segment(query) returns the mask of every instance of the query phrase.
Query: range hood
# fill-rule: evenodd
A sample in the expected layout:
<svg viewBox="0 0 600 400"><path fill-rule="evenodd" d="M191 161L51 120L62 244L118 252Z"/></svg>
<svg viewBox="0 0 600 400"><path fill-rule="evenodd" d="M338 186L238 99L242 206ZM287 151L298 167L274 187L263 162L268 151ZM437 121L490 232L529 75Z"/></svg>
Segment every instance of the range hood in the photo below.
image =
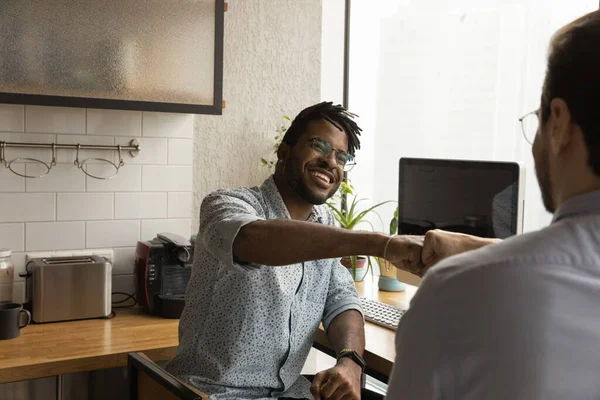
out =
<svg viewBox="0 0 600 400"><path fill-rule="evenodd" d="M177 112L207 114L222 114L223 36L224 0L1 0L0 5L0 103L28 104L79 107Z"/></svg>

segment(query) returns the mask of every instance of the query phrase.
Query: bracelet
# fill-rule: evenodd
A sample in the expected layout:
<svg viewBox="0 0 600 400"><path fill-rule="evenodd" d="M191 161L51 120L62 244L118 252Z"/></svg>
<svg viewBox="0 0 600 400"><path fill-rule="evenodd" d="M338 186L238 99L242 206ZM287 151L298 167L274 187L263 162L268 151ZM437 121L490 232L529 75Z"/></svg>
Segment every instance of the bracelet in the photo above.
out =
<svg viewBox="0 0 600 400"><path fill-rule="evenodd" d="M389 262L387 259L387 252L388 246L393 238L399 235L393 235L391 236L390 236L385 245L383 254L383 258L386 262L386 272L389 272Z"/></svg>

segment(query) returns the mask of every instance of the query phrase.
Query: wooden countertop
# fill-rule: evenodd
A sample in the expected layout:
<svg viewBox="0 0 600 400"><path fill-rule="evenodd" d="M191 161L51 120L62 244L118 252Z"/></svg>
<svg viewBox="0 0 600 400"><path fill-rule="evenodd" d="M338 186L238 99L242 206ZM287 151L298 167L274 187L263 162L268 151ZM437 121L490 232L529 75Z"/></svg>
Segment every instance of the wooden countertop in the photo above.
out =
<svg viewBox="0 0 600 400"><path fill-rule="evenodd" d="M178 319L165 319L149 315L138 308L115 309L116 317L111 319L99 319L43 324L32 324L21 330L21 337L14 339L0 341L0 383L4 383L84 371L126 366L128 352L143 352L153 360L166 360L174 357L178 343ZM367 322L366 329L366 348L365 359L370 367L386 376L390 375L395 355L394 331ZM359 295L378 300L395 306L406 307L416 289L410 286L406 292L392 293L378 291L376 283L369 276L362 282L356 283ZM323 330L319 329L315 337L316 341L328 347L328 340Z"/></svg>
<svg viewBox="0 0 600 400"><path fill-rule="evenodd" d="M178 343L178 320L158 318L147 314L138 308L115 309L116 316L111 319L99 319L43 324L33 324L21 329L21 336L15 339L0 341L0 383L18 381L70 373L123 366L127 365L127 353L141 351L154 360L164 360L174 357Z"/></svg>

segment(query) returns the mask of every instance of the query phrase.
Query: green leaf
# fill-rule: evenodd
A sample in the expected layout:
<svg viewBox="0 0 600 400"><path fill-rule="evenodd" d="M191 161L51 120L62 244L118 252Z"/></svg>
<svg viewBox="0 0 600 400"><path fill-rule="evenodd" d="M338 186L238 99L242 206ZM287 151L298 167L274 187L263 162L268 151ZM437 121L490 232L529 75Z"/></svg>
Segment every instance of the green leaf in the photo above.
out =
<svg viewBox="0 0 600 400"><path fill-rule="evenodd" d="M268 165L269 163L266 159L262 158L261 157L261 161L263 165Z"/></svg>
<svg viewBox="0 0 600 400"><path fill-rule="evenodd" d="M286 115L283 115L283 118L289 121L291 121L290 117Z"/></svg>

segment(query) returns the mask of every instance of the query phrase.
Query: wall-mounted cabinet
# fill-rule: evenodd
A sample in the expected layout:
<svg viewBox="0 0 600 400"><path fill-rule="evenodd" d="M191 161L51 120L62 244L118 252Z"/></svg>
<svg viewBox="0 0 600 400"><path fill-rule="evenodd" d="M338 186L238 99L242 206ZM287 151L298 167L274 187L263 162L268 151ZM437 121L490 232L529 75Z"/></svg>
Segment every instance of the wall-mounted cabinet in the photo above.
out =
<svg viewBox="0 0 600 400"><path fill-rule="evenodd" d="M0 5L0 103L32 104L41 105L176 112L205 114L222 114L224 0L121 0L117 1L79 0L1 0Z"/></svg>

